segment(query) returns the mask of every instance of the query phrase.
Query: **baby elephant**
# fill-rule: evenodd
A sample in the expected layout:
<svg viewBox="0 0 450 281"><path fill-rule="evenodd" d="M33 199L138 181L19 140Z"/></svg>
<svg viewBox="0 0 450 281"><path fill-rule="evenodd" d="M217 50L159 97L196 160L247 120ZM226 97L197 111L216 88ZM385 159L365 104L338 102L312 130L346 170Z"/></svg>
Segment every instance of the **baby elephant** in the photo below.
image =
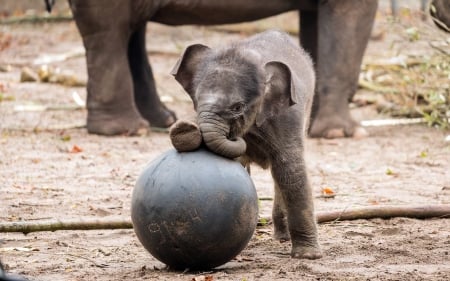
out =
<svg viewBox="0 0 450 281"><path fill-rule="evenodd" d="M192 98L197 115L197 123L186 121L179 121L172 126L170 134L173 145L180 151L189 151L197 148L203 143L212 151L225 157L236 158L245 165L254 162L265 168L270 168L275 184L275 193L273 213L275 237L281 241L292 240L292 257L299 258L316 259L322 256L317 240L317 229L314 215L312 194L304 159L304 143L314 91L315 79L312 62L308 55L287 34L277 31L267 31L231 45L216 49L198 44L190 46L186 49L172 71L175 78Z"/></svg>

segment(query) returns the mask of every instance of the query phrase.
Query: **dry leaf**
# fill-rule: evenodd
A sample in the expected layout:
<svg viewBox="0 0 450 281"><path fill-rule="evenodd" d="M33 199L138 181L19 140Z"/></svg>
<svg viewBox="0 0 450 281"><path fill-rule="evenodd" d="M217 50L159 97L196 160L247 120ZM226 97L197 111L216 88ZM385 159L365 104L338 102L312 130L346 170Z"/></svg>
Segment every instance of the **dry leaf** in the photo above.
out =
<svg viewBox="0 0 450 281"><path fill-rule="evenodd" d="M387 168L386 172L386 176L387 175L395 177L399 176L399 173L395 172L390 168Z"/></svg>
<svg viewBox="0 0 450 281"><path fill-rule="evenodd" d="M324 187L323 189L322 187L322 192L320 193L322 193L320 197L325 198L334 198L336 194L332 188L328 187Z"/></svg>
<svg viewBox="0 0 450 281"><path fill-rule="evenodd" d="M336 193L329 187L324 187L326 188L322 188L322 193L326 195L332 195Z"/></svg>
<svg viewBox="0 0 450 281"><path fill-rule="evenodd" d="M71 148L70 153L79 153L83 151L83 149L76 145L73 145L72 150Z"/></svg>

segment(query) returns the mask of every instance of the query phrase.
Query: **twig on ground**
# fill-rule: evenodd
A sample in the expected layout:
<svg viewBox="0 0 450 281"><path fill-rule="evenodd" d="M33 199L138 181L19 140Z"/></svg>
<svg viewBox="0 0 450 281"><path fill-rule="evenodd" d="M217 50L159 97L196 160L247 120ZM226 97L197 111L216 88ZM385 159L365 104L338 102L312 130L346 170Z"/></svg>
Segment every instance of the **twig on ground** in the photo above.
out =
<svg viewBox="0 0 450 281"><path fill-rule="evenodd" d="M386 219L396 217L405 217L421 219L432 218L450 218L450 204L443 204L441 205L428 205L406 206L387 206L365 207L354 209L347 209L335 211L317 212L316 216L319 223L334 221L381 218ZM70 220L66 221L60 220L55 221L33 222L27 221L0 223L0 232L20 232L27 234L32 232L66 230L88 230L111 229L129 229L133 227L131 220L121 218L119 219L95 220Z"/></svg>
<svg viewBox="0 0 450 281"><path fill-rule="evenodd" d="M128 229L133 227L131 220L123 219L111 219L109 220L65 220L67 221L60 220L56 220L37 222L24 221L16 222L0 223L0 232L21 232L25 234L33 232L46 231L69 230L87 230L110 229Z"/></svg>
<svg viewBox="0 0 450 281"><path fill-rule="evenodd" d="M423 118L398 118L396 119L384 119L368 120L364 120L360 122L362 127L381 126L389 126L404 125L419 124L424 123L427 121Z"/></svg>
<svg viewBox="0 0 450 281"><path fill-rule="evenodd" d="M355 209L346 209L342 211L337 211L317 212L317 221L321 223L333 221L380 218L384 219L396 217L405 217L421 219L430 218L450 218L450 205L446 204L441 205L428 205L406 206L385 206L363 207Z"/></svg>
<svg viewBox="0 0 450 281"><path fill-rule="evenodd" d="M428 42L429 46L437 50L443 54L447 56L450 56L450 51L449 53L446 49L442 48L434 43L435 42Z"/></svg>
<svg viewBox="0 0 450 281"><path fill-rule="evenodd" d="M52 63L65 61L70 59L75 58L81 57L85 55L85 49L81 46L80 46L63 53L49 54L42 54L32 62L35 65L39 65L52 64Z"/></svg>
<svg viewBox="0 0 450 281"><path fill-rule="evenodd" d="M47 132L63 130L80 129L86 128L86 123L84 122L75 122L73 123L50 125L45 127L41 127L38 125L34 127L0 127L0 131L10 131L26 133L30 133Z"/></svg>
<svg viewBox="0 0 450 281"><path fill-rule="evenodd" d="M94 260L87 257L82 256L68 253L64 253L63 255L72 256L70 257L80 258L86 260L90 262L95 266L101 268L105 268L110 266L106 264L99 264Z"/></svg>
<svg viewBox="0 0 450 281"><path fill-rule="evenodd" d="M5 19L0 20L0 24L4 25L11 24L33 23L37 23L58 22L63 22L72 21L73 19L72 15L33 15L31 16L19 16L9 17Z"/></svg>
<svg viewBox="0 0 450 281"><path fill-rule="evenodd" d="M364 88L368 90L380 93L399 93L398 89L377 85L366 80L360 79L359 78L358 85L362 88Z"/></svg>
<svg viewBox="0 0 450 281"><path fill-rule="evenodd" d="M68 110L66 111L73 110L81 110L86 108L77 104L58 104L50 105L30 104L25 104L23 105L18 105L14 107L14 111L18 112L22 112L43 111L49 111Z"/></svg>

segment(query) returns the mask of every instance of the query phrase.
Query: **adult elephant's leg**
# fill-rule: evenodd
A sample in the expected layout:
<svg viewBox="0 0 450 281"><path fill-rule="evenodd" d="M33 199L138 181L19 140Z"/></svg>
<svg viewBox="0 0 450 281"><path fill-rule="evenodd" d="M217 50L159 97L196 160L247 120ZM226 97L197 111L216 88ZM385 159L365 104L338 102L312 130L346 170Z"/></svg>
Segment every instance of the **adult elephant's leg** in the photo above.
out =
<svg viewBox="0 0 450 281"><path fill-rule="evenodd" d="M71 0L71 7L76 23L82 37L86 52L88 77L87 94L87 107L88 111L87 124L88 132L103 135L127 134L131 135L145 133L148 129L148 122L141 117L134 103L133 86L128 61L128 43L130 36L130 29L127 23L128 17L126 1L113 1L115 2ZM117 11L123 11L119 15Z"/></svg>
<svg viewBox="0 0 450 281"><path fill-rule="evenodd" d="M447 32L450 32L450 2L447 0L432 0L430 6L430 13L434 22L438 27Z"/></svg>
<svg viewBox="0 0 450 281"><path fill-rule="evenodd" d="M159 127L166 128L173 124L176 120L175 114L170 110L161 102L156 90L154 78L148 59L145 46L145 37L146 25L144 24L135 31L130 40L128 50L128 56L133 82L135 103L140 113L145 119L149 121L152 127Z"/></svg>
<svg viewBox="0 0 450 281"><path fill-rule="evenodd" d="M316 41L312 43L306 43L307 38L301 37L306 46L314 47L316 42L316 50L311 52L315 61L317 73L316 93L311 117L312 121L309 132L311 137L326 137L331 138L357 136L365 135L365 131L350 116L349 103L357 89L360 68L364 52L368 42L377 8L377 0L331 0L320 2L317 7L318 11L316 18L316 26L312 25L308 28L316 28L317 36ZM315 22L312 15L310 20L302 22L301 30L306 30L309 34L314 34L314 30L308 30L307 22Z"/></svg>

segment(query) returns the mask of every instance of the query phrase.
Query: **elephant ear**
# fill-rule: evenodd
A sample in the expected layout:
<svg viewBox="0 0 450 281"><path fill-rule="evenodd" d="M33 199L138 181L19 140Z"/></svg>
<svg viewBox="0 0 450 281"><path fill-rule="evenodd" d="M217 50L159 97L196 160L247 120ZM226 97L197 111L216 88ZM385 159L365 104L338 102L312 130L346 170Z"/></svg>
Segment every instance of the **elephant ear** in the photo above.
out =
<svg viewBox="0 0 450 281"><path fill-rule="evenodd" d="M288 66L282 62L276 61L270 61L265 66L266 77L264 94L262 103L256 118L256 125L259 127L264 123L266 119L270 118L284 111L291 106L297 103L294 84L292 80L292 75Z"/></svg>
<svg viewBox="0 0 450 281"><path fill-rule="evenodd" d="M171 73L175 78L182 86L191 97L193 97L194 90L193 79L194 81L194 76L198 69L200 63L206 54L209 52L210 48L204 45L200 44L195 44L186 48L172 70Z"/></svg>

